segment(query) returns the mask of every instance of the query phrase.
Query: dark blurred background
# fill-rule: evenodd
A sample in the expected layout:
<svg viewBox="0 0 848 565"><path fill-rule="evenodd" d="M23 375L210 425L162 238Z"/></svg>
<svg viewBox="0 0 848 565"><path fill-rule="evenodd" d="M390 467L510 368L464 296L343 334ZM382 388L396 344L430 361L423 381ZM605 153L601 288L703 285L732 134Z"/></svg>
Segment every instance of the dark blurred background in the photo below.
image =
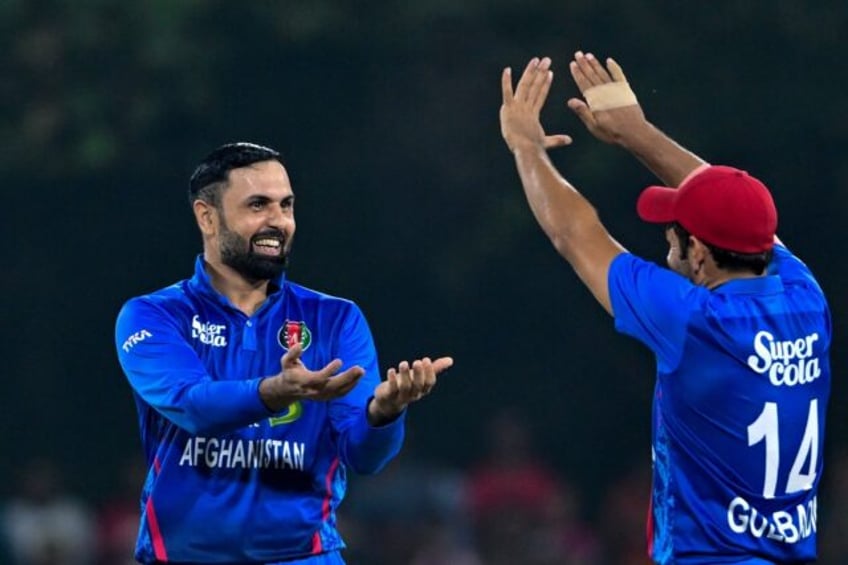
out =
<svg viewBox="0 0 848 565"><path fill-rule="evenodd" d="M615 332L611 321L549 244L527 208L512 162L499 134L500 72L507 64L518 70L534 55L553 57L556 80L543 117L549 132L572 134L575 144L554 154L555 163L596 205L610 231L633 252L663 262L666 247L661 232L636 220L635 197L653 178L624 152L593 140L564 104L576 92L566 65L576 48L618 59L652 121L707 160L746 168L772 187L780 212L780 236L816 272L833 308L835 330L825 489L819 503L819 530L831 563L847 562L843 538L848 476L841 468L848 437L840 408L846 402L846 267L841 258L846 212L848 114L844 107L848 10L844 2L718 0L709 2L426 0L416 2L304 0L240 2L173 0L121 3L104 0L1 0L0 10L0 168L3 172L1 239L7 242L3 284L0 474L4 500L16 499L39 468L90 514L101 539L110 500L138 490L130 470L140 449L131 392L117 364L112 337L114 317L124 300L188 277L201 244L186 198L187 179L197 161L221 142L250 139L282 151L297 195L298 232L290 278L307 286L357 300L369 319L384 366L422 354L452 354L457 361L436 392L409 414L410 441L402 461L428 480L442 473L459 479L457 490L439 486L448 507L474 513L464 481L496 456L493 440L547 469L584 531L585 553L552 563L640 563L639 557L612 556L610 539L635 535L640 556L650 454L649 412L654 369L648 350ZM368 556L368 509L355 501L356 492L414 491L391 481L398 473L390 468L383 483L369 479L352 485L349 559L356 563L426 563L418 552ZM473 558L492 563L473 527L460 544ZM618 510L606 506L617 491L624 500ZM427 561L464 563L458 556Z"/></svg>

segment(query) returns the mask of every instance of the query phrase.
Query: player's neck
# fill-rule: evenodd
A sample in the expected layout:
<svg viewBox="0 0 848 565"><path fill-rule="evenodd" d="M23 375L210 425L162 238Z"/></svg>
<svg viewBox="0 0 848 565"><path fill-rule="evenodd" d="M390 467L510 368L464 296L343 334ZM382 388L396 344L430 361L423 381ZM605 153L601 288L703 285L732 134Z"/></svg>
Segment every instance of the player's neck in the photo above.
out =
<svg viewBox="0 0 848 565"><path fill-rule="evenodd" d="M232 303L235 308L250 316L260 307L267 297L268 280L250 281L232 268L216 260L212 260L207 256L205 260L206 270L212 286Z"/></svg>

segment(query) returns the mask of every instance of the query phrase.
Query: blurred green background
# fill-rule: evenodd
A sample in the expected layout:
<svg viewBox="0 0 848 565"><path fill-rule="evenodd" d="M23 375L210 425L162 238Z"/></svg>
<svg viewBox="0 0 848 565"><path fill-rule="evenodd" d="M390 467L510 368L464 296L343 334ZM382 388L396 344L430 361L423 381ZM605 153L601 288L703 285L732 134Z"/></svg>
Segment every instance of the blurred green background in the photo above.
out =
<svg viewBox="0 0 848 565"><path fill-rule="evenodd" d="M554 58L555 83L543 117L549 131L570 133L576 143L553 154L558 167L594 202L611 232L633 252L663 262L666 249L662 233L635 218L635 196L653 178L625 153L592 139L564 104L577 93L565 66L576 48L618 59L652 121L707 160L746 168L772 187L780 212L780 236L818 274L834 313L833 383L827 457L847 448L844 343L848 274L841 254L848 211L847 113L844 106L848 9L843 1L752 1L424 0L417 2L310 0L238 2L181 0L122 3L105 0L1 0L0 5L0 163L2 186L3 293L0 481L11 496L21 462L45 454L59 461L72 488L94 501L114 482L120 464L140 449L132 397L114 356L113 321L124 300L189 276L200 242L186 199L187 180L196 162L222 142L248 139L282 151L297 195L298 228L290 279L358 302L368 316L384 366L422 354L452 354L457 362L434 395L413 409L409 420L416 454L452 467L465 467L482 457L484 428L490 415L507 406L525 415L546 458L579 486L590 506L613 480L635 464L650 465L649 414L654 367L648 351L614 331L611 321L554 251L531 216L499 131L500 70L543 54Z"/></svg>

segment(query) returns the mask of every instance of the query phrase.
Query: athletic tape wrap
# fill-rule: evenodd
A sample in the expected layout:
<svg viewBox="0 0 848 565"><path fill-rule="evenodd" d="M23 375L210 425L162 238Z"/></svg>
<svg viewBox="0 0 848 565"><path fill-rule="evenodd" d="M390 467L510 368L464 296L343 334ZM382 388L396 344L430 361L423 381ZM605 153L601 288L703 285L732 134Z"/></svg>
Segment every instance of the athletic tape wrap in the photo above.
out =
<svg viewBox="0 0 848 565"><path fill-rule="evenodd" d="M583 93L589 108L593 111L607 110L626 106L637 105L638 103L637 98L627 82L611 82L589 88Z"/></svg>

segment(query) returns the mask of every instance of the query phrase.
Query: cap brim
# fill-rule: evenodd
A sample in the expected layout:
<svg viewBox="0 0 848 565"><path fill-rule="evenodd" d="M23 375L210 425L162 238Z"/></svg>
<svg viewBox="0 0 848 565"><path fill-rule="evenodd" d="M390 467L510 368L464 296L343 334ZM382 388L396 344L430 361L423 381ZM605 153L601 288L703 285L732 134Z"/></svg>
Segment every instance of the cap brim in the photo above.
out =
<svg viewBox="0 0 848 565"><path fill-rule="evenodd" d="M642 191L637 202L637 212L639 217L644 221L651 223L664 224L676 221L674 213L674 206L677 195L678 189L661 186L651 186Z"/></svg>

